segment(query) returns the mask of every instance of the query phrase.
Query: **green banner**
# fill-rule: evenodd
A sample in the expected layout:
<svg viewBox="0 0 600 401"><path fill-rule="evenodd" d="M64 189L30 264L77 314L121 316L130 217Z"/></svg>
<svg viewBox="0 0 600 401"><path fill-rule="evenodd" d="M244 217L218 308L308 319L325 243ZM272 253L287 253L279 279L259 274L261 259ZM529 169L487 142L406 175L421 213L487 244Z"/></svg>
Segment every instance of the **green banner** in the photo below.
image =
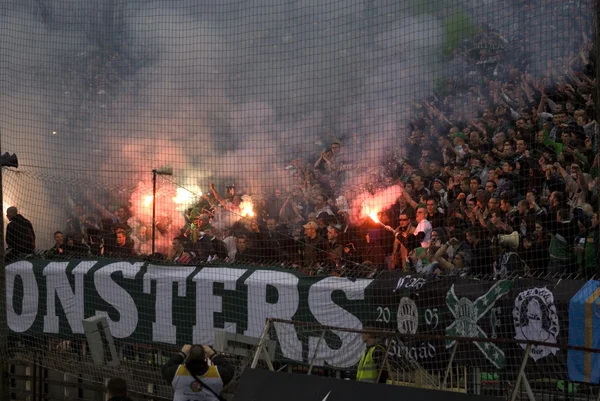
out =
<svg viewBox="0 0 600 401"><path fill-rule="evenodd" d="M6 267L7 314L9 327L12 332L37 338L43 333L55 336L83 335L82 320L95 315L107 316L113 337L139 343L157 343L178 344L191 343L212 344L216 329L256 337L261 335L268 317L318 323L325 325L350 328L361 328L366 315L372 311L365 299L365 289L373 280L351 280L335 277L317 278L307 277L289 270L245 267L218 266L201 268L193 266L161 266L146 262L133 262L109 260L81 261L57 261L37 260L16 262ZM319 362L341 367L353 366L360 358L362 344L359 334L336 332L331 340L319 341L319 334L300 333L290 324L276 323L273 328L283 357L299 361L306 360L319 346Z"/></svg>
<svg viewBox="0 0 600 401"><path fill-rule="evenodd" d="M364 348L360 334L320 329L318 325L359 329L366 323L398 332L399 336L391 339L389 360L401 363L409 357L429 369L445 369L455 343L445 337L471 337L474 341L460 342L454 361L461 364L497 369L519 366L525 344L492 344L487 339L500 338L549 342L547 346L537 346L530 352L535 364L532 374L563 377L566 373L566 352L551 345L568 342L569 328L583 326L579 321L570 322L569 301L586 282L575 280L531 279L484 281L454 277L438 279L392 272L384 273L375 280L332 277L309 277L291 270L250 267L216 266L162 266L147 262L103 260L89 261L20 261L6 266L7 319L14 336L42 344L44 335L56 338L84 337L82 320L99 315L107 317L113 335L116 339L139 344L156 343L179 345L190 343L212 344L218 329L259 338L269 317L316 324L310 328L275 322L269 336L278 343L278 358L346 368L356 365ZM428 340L418 338L419 334L435 337Z"/></svg>

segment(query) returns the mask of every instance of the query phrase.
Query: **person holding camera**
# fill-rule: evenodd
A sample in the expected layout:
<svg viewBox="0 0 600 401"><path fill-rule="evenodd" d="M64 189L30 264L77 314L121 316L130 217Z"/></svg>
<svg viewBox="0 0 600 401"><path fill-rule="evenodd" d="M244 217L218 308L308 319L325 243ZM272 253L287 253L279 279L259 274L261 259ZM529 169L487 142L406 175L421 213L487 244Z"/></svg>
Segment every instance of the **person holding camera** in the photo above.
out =
<svg viewBox="0 0 600 401"><path fill-rule="evenodd" d="M192 345L187 344L182 347L181 351L171 357L162 368L162 376L173 388L174 392L173 401L190 401L201 400L224 401L220 394L223 389L234 377L234 368L228 364L224 357L215 353L209 346L196 344Z"/></svg>

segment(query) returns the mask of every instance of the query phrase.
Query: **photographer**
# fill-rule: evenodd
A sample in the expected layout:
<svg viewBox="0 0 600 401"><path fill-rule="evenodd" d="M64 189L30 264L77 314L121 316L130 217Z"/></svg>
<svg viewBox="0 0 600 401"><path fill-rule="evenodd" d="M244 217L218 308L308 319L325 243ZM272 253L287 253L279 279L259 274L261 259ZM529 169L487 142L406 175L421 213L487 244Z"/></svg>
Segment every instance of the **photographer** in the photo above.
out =
<svg viewBox="0 0 600 401"><path fill-rule="evenodd" d="M220 394L224 387L234 378L234 368L221 356L216 354L214 350L208 346L196 344L192 345L185 344L179 353L173 355L162 368L162 377L173 387L174 393L173 401L214 400L222 400Z"/></svg>

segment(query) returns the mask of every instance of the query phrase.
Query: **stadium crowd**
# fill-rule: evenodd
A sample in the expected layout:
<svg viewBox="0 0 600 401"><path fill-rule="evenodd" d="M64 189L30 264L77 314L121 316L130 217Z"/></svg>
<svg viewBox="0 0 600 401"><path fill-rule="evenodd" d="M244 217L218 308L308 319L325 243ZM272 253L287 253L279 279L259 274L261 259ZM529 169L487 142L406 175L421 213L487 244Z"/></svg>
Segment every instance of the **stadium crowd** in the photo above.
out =
<svg viewBox="0 0 600 401"><path fill-rule="evenodd" d="M56 245L38 255L46 258L102 256L119 257L143 257L175 263L238 263L246 265L280 265L310 273L362 277L393 269L434 275L465 274L496 276L511 274L580 274L588 277L596 273L598 249L598 125L595 119L596 81L592 41L584 36L583 45L532 72L533 60L507 55L501 46L493 46L494 39L483 39L477 49L479 79L448 80L429 98L415 104L409 138L405 140L403 157L395 157L364 190L373 193L396 184L404 188L394 205L378 212L379 224L369 217L358 222L351 220L344 177L350 167L344 163L344 142L332 139L330 147L310 161L294 160L287 168L293 172L298 185L288 189L281 186L268 195L238 193L233 185L222 195L214 188L184 214L181 230L174 236L169 254L147 254L140 245L150 242L151 228L130 225L132 214L127 205L110 211L90 199L85 207L77 207L64 228L54 234ZM217 229L212 221L222 210L240 216L243 201L252 201L253 217L240 218L230 226ZM12 220L6 237L10 248L32 249L32 244L18 245L23 241L31 241L31 235L22 235ZM174 222L156 220L157 233L169 232L165 227ZM11 260L30 252L8 252Z"/></svg>

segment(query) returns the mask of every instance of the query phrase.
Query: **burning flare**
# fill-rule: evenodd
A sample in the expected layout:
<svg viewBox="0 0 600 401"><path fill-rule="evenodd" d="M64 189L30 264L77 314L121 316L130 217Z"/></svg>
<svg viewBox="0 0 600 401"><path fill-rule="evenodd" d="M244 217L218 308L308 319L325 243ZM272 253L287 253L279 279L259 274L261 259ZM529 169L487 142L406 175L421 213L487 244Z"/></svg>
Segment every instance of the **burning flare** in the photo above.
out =
<svg viewBox="0 0 600 401"><path fill-rule="evenodd" d="M153 195L146 195L143 200L144 207L150 207L152 205L153 199L154 198Z"/></svg>
<svg viewBox="0 0 600 401"><path fill-rule="evenodd" d="M252 204L250 203L252 202L242 202L240 205L241 215L244 217L254 217L254 213Z"/></svg>
<svg viewBox="0 0 600 401"><path fill-rule="evenodd" d="M245 195L242 197L242 201L239 206L240 208L240 214L244 217L254 217L255 215L253 208L253 204L251 199L249 196Z"/></svg>
<svg viewBox="0 0 600 401"><path fill-rule="evenodd" d="M190 188L191 189L179 187L176 190L176 196L172 198L174 203L180 205L188 205L192 203L198 197L202 197L202 191L198 187Z"/></svg>
<svg viewBox="0 0 600 401"><path fill-rule="evenodd" d="M177 188L176 191L176 195L177 196L173 197L173 201L177 204L180 204L189 202L192 198L190 192L183 188Z"/></svg>
<svg viewBox="0 0 600 401"><path fill-rule="evenodd" d="M358 223L362 221L366 218L370 218L376 223L382 224L378 218L378 213L388 209L394 205L394 204L403 193L403 189L398 185L394 185L376 193L372 194L366 191L358 195L358 197L352 201L350 216L351 221Z"/></svg>

